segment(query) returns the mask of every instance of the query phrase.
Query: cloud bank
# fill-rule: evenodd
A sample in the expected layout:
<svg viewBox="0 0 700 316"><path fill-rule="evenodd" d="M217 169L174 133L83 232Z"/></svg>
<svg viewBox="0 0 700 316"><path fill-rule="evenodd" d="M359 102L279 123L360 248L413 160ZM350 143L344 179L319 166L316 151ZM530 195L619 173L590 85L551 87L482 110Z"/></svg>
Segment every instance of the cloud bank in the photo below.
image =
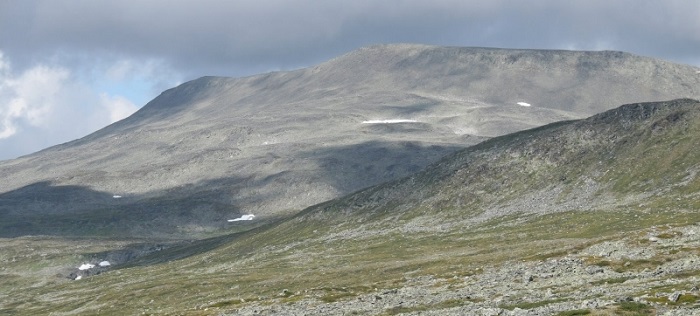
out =
<svg viewBox="0 0 700 316"><path fill-rule="evenodd" d="M413 42L445 45L531 48L615 49L678 60L696 59L700 48L700 2L692 0L641 1L635 0L602 1L598 0L572 1L547 0L515 1L436 0L428 2L415 0L387 1L359 0L354 1L272 0L263 2L215 0L191 1L141 0L109 1L101 0L55 1L26 0L1 10L0 39L4 42L12 42L12 52L34 57L58 50L91 54L121 54L136 58L165 58L182 71L199 76L203 70L227 75L258 72L265 68L304 66L368 44L392 42Z"/></svg>
<svg viewBox="0 0 700 316"><path fill-rule="evenodd" d="M93 131L131 115L139 108L126 98L96 92L76 78L70 69L58 66L38 64L19 73L13 73L10 62L0 53L0 140L2 147L0 158L11 158L12 153L22 152L26 153L84 136Z"/></svg>

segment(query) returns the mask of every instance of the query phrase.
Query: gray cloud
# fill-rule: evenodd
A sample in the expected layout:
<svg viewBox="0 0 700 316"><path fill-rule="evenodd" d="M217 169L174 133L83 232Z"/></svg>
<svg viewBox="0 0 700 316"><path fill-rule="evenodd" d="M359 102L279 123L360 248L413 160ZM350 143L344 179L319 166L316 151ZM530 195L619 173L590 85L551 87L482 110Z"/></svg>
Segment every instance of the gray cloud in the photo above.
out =
<svg viewBox="0 0 700 316"><path fill-rule="evenodd" d="M215 73L230 75L245 74L274 69L286 69L312 64L363 45L391 42L416 42L443 45L536 48L613 49L655 56L682 62L693 61L700 50L700 2L692 0L650 1L629 0L603 1L592 0L582 1L537 0L533 1L371 1L367 0L345 1L279 0L257 1L89 1L24 1L3 5L0 21L0 43L13 43L0 48L12 56L31 56L29 61L43 58L57 50L90 54L119 54L136 58L163 58L183 72L193 76Z"/></svg>
<svg viewBox="0 0 700 316"><path fill-rule="evenodd" d="M700 0L570 0L489 0L389 0L385 1L363 0L265 0L204 0L198 1L174 0L34 0L12 1L0 0L0 52L12 69L0 75L0 105L0 132L8 125L18 130L15 138L0 139L0 159L27 152L10 150L19 139L44 139L40 131L49 127L35 124L23 129L20 120L26 120L30 109L49 108L58 114L69 102L45 101L27 105L21 115L10 106L7 100L18 100L12 84L34 69L63 69L66 73L65 82L52 84L66 90L56 93L68 100L78 98L70 93L87 93L96 110L71 106L71 111L101 114L90 121L109 122L114 113L126 113L125 96L140 107L145 102L127 90L143 90L144 99L152 98L159 92L184 80L206 75L240 76L275 70L292 69L312 65L369 44L405 42L455 46L597 50L619 50L700 66ZM50 131L51 141L40 142L32 150L77 137L75 132L67 133L80 123L74 118L63 123L54 122L55 129Z"/></svg>

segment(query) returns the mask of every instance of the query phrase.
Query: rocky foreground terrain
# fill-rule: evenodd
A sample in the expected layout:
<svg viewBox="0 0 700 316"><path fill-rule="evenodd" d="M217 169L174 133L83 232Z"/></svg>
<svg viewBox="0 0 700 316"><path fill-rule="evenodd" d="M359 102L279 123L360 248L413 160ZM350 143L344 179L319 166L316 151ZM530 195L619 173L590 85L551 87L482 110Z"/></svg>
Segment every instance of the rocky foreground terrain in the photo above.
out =
<svg viewBox="0 0 700 316"><path fill-rule="evenodd" d="M249 303L241 302L241 307L226 315L494 315L623 315L634 312L638 315L698 315L700 309L700 224L680 227L658 227L608 240L598 240L567 254L542 254L542 258L501 263L494 266L479 267L467 273L462 272L448 278L422 275L416 270L414 276L407 276L402 286L397 288L368 289L364 293L352 288L320 288L299 292L282 291L276 299Z"/></svg>

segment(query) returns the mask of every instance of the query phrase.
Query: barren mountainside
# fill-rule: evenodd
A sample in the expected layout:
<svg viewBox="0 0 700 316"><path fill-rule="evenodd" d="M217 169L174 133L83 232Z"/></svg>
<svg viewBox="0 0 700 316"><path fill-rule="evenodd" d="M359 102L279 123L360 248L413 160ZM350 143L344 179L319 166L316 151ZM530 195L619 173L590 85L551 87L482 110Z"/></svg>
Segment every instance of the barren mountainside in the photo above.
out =
<svg viewBox="0 0 700 316"><path fill-rule="evenodd" d="M696 315L700 298L700 218L698 196L700 189L700 100L678 99L664 102L631 103L584 119L558 122L493 138L453 153L409 176L374 186L307 208L295 215L250 230L156 249L135 259L115 255L144 245L111 239L27 237L4 240L5 250L0 257L6 264L0 289L23 288L22 292L0 299L0 312L91 314L104 312L209 315L603 315ZM125 259L98 275L52 267L106 259ZM89 280L57 279L59 273L84 273ZM29 263L39 261L36 275L21 270ZM81 252L59 250L75 249L75 242L81 243ZM21 251L33 246L31 254Z"/></svg>
<svg viewBox="0 0 700 316"><path fill-rule="evenodd" d="M698 68L620 52L591 52L445 47L401 44L372 46L354 51L311 68L239 78L202 77L166 91L130 117L83 138L13 160L0 162L0 236L45 235L156 236L176 238L217 234L244 228L230 225L225 220L253 212L261 223L292 215L306 207L380 183L409 175L451 153L490 138L558 121L582 118L627 103L688 97L700 98L700 76Z"/></svg>

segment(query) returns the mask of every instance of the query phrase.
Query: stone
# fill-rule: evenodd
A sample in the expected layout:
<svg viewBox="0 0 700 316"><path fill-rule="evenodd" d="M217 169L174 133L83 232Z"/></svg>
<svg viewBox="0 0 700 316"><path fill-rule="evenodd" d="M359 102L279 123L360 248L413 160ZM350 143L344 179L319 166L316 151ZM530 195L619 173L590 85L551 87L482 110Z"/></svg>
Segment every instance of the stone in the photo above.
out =
<svg viewBox="0 0 700 316"><path fill-rule="evenodd" d="M292 295L292 292L287 289L283 289L280 293L279 296L286 297Z"/></svg>
<svg viewBox="0 0 700 316"><path fill-rule="evenodd" d="M668 296L668 300L671 302L677 302L679 299L681 295L681 293L679 292L675 292Z"/></svg>
<svg viewBox="0 0 700 316"><path fill-rule="evenodd" d="M601 273L605 270L601 267L597 266L590 266L586 267L586 272L589 274L593 275L594 274Z"/></svg>

